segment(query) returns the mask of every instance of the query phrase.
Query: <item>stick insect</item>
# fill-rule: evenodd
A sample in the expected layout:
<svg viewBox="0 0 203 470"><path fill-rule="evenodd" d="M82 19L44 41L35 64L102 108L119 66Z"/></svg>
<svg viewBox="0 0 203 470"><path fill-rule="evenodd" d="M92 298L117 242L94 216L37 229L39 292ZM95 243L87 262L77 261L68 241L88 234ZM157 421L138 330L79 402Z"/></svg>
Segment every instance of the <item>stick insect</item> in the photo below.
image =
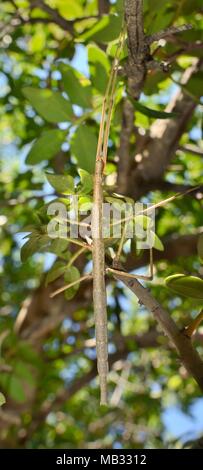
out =
<svg viewBox="0 0 203 470"><path fill-rule="evenodd" d="M113 260L112 267L105 267L105 243L103 237L103 186L104 172L107 159L107 153L110 128L112 114L115 98L116 82L119 64L119 60L123 47L125 39L125 31L123 27L120 35L116 52L102 106L101 117L98 140L95 167L93 198L92 223L92 240L87 243L70 240L71 242L82 246L74 256L74 260L82 253L86 250L92 251L93 267L93 272L85 275L73 282L60 288L51 294L52 298L69 288L83 281L93 279L93 298L95 322L97 363L100 385L100 405L107 405L108 349L107 316L105 279L105 273L119 274L129 279L134 279L153 280L153 249L150 247L150 270L149 275L130 274L124 271L119 269L120 265L119 261L125 240L125 234L126 226L124 226L117 252ZM177 194L152 206L151 209L161 206L184 194ZM140 212L141 214L150 212L150 208L145 211ZM126 222L127 218L120 221Z"/></svg>

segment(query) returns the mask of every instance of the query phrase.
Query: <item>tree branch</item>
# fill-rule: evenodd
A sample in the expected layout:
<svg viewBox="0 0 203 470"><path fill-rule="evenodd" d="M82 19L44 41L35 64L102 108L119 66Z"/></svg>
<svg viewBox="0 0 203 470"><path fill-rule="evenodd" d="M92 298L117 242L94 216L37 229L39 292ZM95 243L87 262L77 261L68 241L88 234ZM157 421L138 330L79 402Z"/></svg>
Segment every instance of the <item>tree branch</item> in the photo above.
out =
<svg viewBox="0 0 203 470"><path fill-rule="evenodd" d="M163 309L156 299L154 299L149 290L145 288L135 279L131 280L126 278L119 274L114 276L117 280L121 281L136 295L140 302L145 306L147 310L151 312L156 320L160 325L165 334L166 334L176 349L179 355L182 362L186 369L193 377L200 387L201 391L203 391L203 362L197 352L193 347L190 339L183 332L179 331L175 323L166 310Z"/></svg>
<svg viewBox="0 0 203 470"><path fill-rule="evenodd" d="M110 4L108 0L98 0L98 8L99 16L102 16L104 14L108 14L110 8Z"/></svg>
<svg viewBox="0 0 203 470"><path fill-rule="evenodd" d="M131 102L126 98L123 103L122 120L122 131L120 141L120 145L118 151L118 155L119 159L118 164L118 178L117 182L118 184L120 194L126 194L128 190L128 186L129 176L131 166L130 143L130 138L133 131L134 125L134 108Z"/></svg>
<svg viewBox="0 0 203 470"><path fill-rule="evenodd" d="M177 27L173 26L166 29L145 37L145 41L147 44L151 44L156 41L159 41L160 39L169 38L174 35L188 30L192 29L192 26L189 24L185 24Z"/></svg>
<svg viewBox="0 0 203 470"><path fill-rule="evenodd" d="M198 156L203 157L203 149L199 148L197 145L187 144L183 146L179 146L177 150L180 150L186 153L191 153Z"/></svg>
<svg viewBox="0 0 203 470"><path fill-rule="evenodd" d="M173 26L150 36L145 35L144 30L143 0L125 0L124 4L125 18L127 28L128 42L128 57L125 69L128 79L128 89L130 96L137 100L138 100L149 68L152 68L156 65L160 66L153 58L153 57L150 53L150 44L163 38L167 38L186 30L191 29L191 25L182 25L179 27Z"/></svg>
<svg viewBox="0 0 203 470"><path fill-rule="evenodd" d="M134 168L131 173L131 180L129 181L128 194L136 200L146 193L146 187L158 181L162 180L165 172L178 147L179 140L185 130L188 123L192 116L197 104L195 100L181 89L176 94L166 108L166 112L175 112L178 117L166 120L156 120L150 130L150 135L138 138L135 159L139 156L139 163ZM181 83L186 85L194 74L198 71L202 70L203 62L202 58L194 62L194 64L184 72Z"/></svg>

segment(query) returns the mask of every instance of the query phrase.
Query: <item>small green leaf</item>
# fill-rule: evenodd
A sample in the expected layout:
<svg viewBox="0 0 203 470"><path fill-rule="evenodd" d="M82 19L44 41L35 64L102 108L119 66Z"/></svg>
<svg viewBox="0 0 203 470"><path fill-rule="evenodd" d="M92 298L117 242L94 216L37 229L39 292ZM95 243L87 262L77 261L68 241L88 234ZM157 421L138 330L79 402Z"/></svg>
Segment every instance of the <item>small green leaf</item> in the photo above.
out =
<svg viewBox="0 0 203 470"><path fill-rule="evenodd" d="M177 117L177 113L172 113L161 111L151 109L145 106L139 102L131 99L131 101L133 104L136 110L145 115L156 119L166 119L173 118Z"/></svg>
<svg viewBox="0 0 203 470"><path fill-rule="evenodd" d="M74 194L75 192L75 188L74 179L72 176L68 175L58 175L46 173L46 177L51 186L59 193L62 194Z"/></svg>
<svg viewBox="0 0 203 470"><path fill-rule="evenodd" d="M105 93L108 80L109 72L110 68L110 64L106 55L104 51L97 46L92 44L89 44L87 50L88 48L88 59L90 71L91 80L93 87L97 90L102 94L104 94Z"/></svg>
<svg viewBox="0 0 203 470"><path fill-rule="evenodd" d="M114 196L105 196L105 202L107 202L111 204L115 209L119 211L124 210L125 206L125 200L122 198L121 198Z"/></svg>
<svg viewBox="0 0 203 470"><path fill-rule="evenodd" d="M60 150L66 134L62 130L58 129L49 130L44 132L37 140L35 140L27 156L26 161L27 164L34 165L40 162L45 160L49 160L55 156Z"/></svg>
<svg viewBox="0 0 203 470"><path fill-rule="evenodd" d="M97 144L97 139L96 135L90 126L84 125L80 125L77 129L72 138L71 143L71 150L78 162L80 168L81 168L92 174L94 171L96 154Z"/></svg>
<svg viewBox="0 0 203 470"><path fill-rule="evenodd" d="M203 72L201 71L196 72L198 73L193 74L189 81L185 87L191 94L198 98L201 98L202 94L202 88Z"/></svg>
<svg viewBox="0 0 203 470"><path fill-rule="evenodd" d="M72 0L57 0L56 5L53 5L58 9L60 14L66 19L69 20L77 18L79 21L80 16L84 15L83 14L83 9L81 5L79 3L81 2L75 2Z"/></svg>
<svg viewBox="0 0 203 470"><path fill-rule="evenodd" d="M84 76L69 65L63 63L58 67L62 74L62 81L65 91L70 99L71 103L75 104L83 108L91 108L91 96L92 98L91 90L91 86L88 84L90 83L85 76Z"/></svg>
<svg viewBox="0 0 203 470"><path fill-rule="evenodd" d="M3 394L0 392L0 408L6 401L6 400Z"/></svg>
<svg viewBox="0 0 203 470"><path fill-rule="evenodd" d="M166 286L178 294L183 296L188 297L199 299L203 299L203 280L200 278L193 276L187 276L183 274L176 274L166 278L165 281Z"/></svg>
<svg viewBox="0 0 203 470"><path fill-rule="evenodd" d="M81 189L78 190L79 194L83 194L85 195L91 193L93 188L93 176L85 170L83 169L79 169L78 172L80 176L81 182Z"/></svg>
<svg viewBox="0 0 203 470"><path fill-rule="evenodd" d="M142 229L145 230L146 230L153 226L153 222L151 218L145 215L137 215L135 218L135 225L139 225L144 228Z"/></svg>
<svg viewBox="0 0 203 470"><path fill-rule="evenodd" d="M63 257L67 258L68 253L67 249L69 244L69 241L61 238L60 237L55 239L51 242L50 249L50 250L53 254L54 253L58 255L56 256Z"/></svg>
<svg viewBox="0 0 203 470"><path fill-rule="evenodd" d="M164 251L164 246L162 242L159 237L158 237L156 233L151 232L154 242L153 240L153 248L159 251Z"/></svg>
<svg viewBox="0 0 203 470"><path fill-rule="evenodd" d="M30 102L33 107L43 118L49 122L56 123L65 122L70 121L74 119L73 111L70 102L63 97L60 92L47 89L41 89L29 87L24 87L22 91L24 95Z"/></svg>
<svg viewBox="0 0 203 470"><path fill-rule="evenodd" d="M22 382L19 378L14 375L13 374L10 378L9 383L9 388L8 392L10 397L17 402L21 403L25 401L26 398Z"/></svg>
<svg viewBox="0 0 203 470"><path fill-rule="evenodd" d="M83 196L79 197L78 201L79 209L82 211L87 211L85 212L92 210L92 203L93 205L92 197L88 196Z"/></svg>
<svg viewBox="0 0 203 470"><path fill-rule="evenodd" d="M181 376L179 375L175 375L171 377L170 377L167 383L167 387L172 390L176 390L181 387L182 383Z"/></svg>
<svg viewBox="0 0 203 470"><path fill-rule="evenodd" d="M46 285L47 285L55 280L62 275L63 275L66 269L66 265L62 262L59 261L54 264L54 265L48 273L46 277Z"/></svg>
<svg viewBox="0 0 203 470"><path fill-rule="evenodd" d="M97 21L90 29L81 35L80 34L79 40L81 41L82 40L86 41L92 39L97 42L107 43L112 41L119 37L122 25L122 15L117 15L111 14L109 15L103 15L101 19L102 20Z"/></svg>
<svg viewBox="0 0 203 470"><path fill-rule="evenodd" d="M15 369L15 374L20 378L25 379L32 387L35 383L35 380L33 375L31 372L30 366L29 366L23 362L22 361L18 361L16 364Z"/></svg>
<svg viewBox="0 0 203 470"><path fill-rule="evenodd" d="M23 361L37 366L38 367L40 366L41 362L40 358L38 354L33 348L33 347L26 342L20 341L22 342L18 342L17 353L18 357L20 357Z"/></svg>
<svg viewBox="0 0 203 470"><path fill-rule="evenodd" d="M45 248L50 242L50 240L48 236L44 235L40 236L41 235L35 236L36 235L33 236L31 235L28 241L22 246L21 251L21 261L24 262L34 254L34 253L39 252Z"/></svg>
<svg viewBox="0 0 203 470"><path fill-rule="evenodd" d="M78 269L76 267L72 266L68 268L65 273L64 278L66 284L69 284L76 281L80 279L80 273ZM69 300L73 298L79 288L80 283L79 281L76 285L70 288L65 291L65 296L67 300Z"/></svg>
<svg viewBox="0 0 203 470"><path fill-rule="evenodd" d="M198 243L197 248L199 257L203 260L203 233L201 234L200 235L198 239Z"/></svg>

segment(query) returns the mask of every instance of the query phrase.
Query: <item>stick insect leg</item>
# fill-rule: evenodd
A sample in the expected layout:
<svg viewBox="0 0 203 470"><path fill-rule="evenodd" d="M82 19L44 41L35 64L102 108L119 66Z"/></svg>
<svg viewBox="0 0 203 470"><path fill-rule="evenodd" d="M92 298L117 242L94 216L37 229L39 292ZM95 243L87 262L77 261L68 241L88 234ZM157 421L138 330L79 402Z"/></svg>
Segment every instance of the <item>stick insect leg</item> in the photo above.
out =
<svg viewBox="0 0 203 470"><path fill-rule="evenodd" d="M188 327L185 328L185 333L190 339L192 336L195 332L201 323L202 323L203 319L203 309L196 318L190 323Z"/></svg>
<svg viewBox="0 0 203 470"><path fill-rule="evenodd" d="M109 88L108 105L108 111L106 120L106 124L104 133L103 150L104 166L106 163L107 153L109 134L110 130L111 120L114 103L114 98L116 85L117 71L117 66L115 63L112 76L112 85L110 90Z"/></svg>
<svg viewBox="0 0 203 470"><path fill-rule="evenodd" d="M105 138L104 135L106 134L105 127L105 122L106 118L108 120L109 113L108 109L109 105L109 94L111 97L110 90L111 92L112 83L115 79L114 74L115 76L115 72L113 68L112 69L110 75L108 86L103 100L102 108L100 125L98 141L96 159L100 158L104 159L104 142Z"/></svg>
<svg viewBox="0 0 203 470"><path fill-rule="evenodd" d="M92 273L90 273L88 274L83 276L78 279L79 280L73 281L73 282L63 286L62 287L58 289L54 292L50 294L50 298L53 298L59 294L72 287L84 281L92 279Z"/></svg>
<svg viewBox="0 0 203 470"><path fill-rule="evenodd" d="M118 274L129 279L137 279L148 280L152 280L153 278L153 250L154 249L150 248L150 273L148 276L136 274L131 274L124 271L122 271L116 268L116 265L117 261L115 258L114 261L115 267L112 268L108 267L106 268L106 272L111 272L114 274Z"/></svg>
<svg viewBox="0 0 203 470"><path fill-rule="evenodd" d="M106 163L107 154L108 142L110 127L113 108L114 102L114 98L116 85L116 81L119 63L118 57L119 57L123 47L124 39L124 32L122 32L120 40L120 43L117 49L116 56L115 56L112 68L109 82L106 93L106 98L108 113L107 111L105 130L104 129L103 151L104 167Z"/></svg>

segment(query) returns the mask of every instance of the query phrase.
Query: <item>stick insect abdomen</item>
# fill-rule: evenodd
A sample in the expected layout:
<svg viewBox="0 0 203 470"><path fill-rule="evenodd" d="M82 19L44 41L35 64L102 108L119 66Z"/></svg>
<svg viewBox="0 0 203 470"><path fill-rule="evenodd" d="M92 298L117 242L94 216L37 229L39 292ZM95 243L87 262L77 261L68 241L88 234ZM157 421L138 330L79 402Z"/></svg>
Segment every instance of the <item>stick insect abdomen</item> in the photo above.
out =
<svg viewBox="0 0 203 470"><path fill-rule="evenodd" d="M100 383L100 389L101 393L100 402L102 404L107 404L107 386L108 364L108 348L107 325L106 293L105 282L105 256L102 225L103 217L103 190L102 186L103 174L103 159L97 159L96 162L94 189L94 202L92 218L92 228L93 250L93 296L95 315L96 344L97 358L97 365Z"/></svg>

